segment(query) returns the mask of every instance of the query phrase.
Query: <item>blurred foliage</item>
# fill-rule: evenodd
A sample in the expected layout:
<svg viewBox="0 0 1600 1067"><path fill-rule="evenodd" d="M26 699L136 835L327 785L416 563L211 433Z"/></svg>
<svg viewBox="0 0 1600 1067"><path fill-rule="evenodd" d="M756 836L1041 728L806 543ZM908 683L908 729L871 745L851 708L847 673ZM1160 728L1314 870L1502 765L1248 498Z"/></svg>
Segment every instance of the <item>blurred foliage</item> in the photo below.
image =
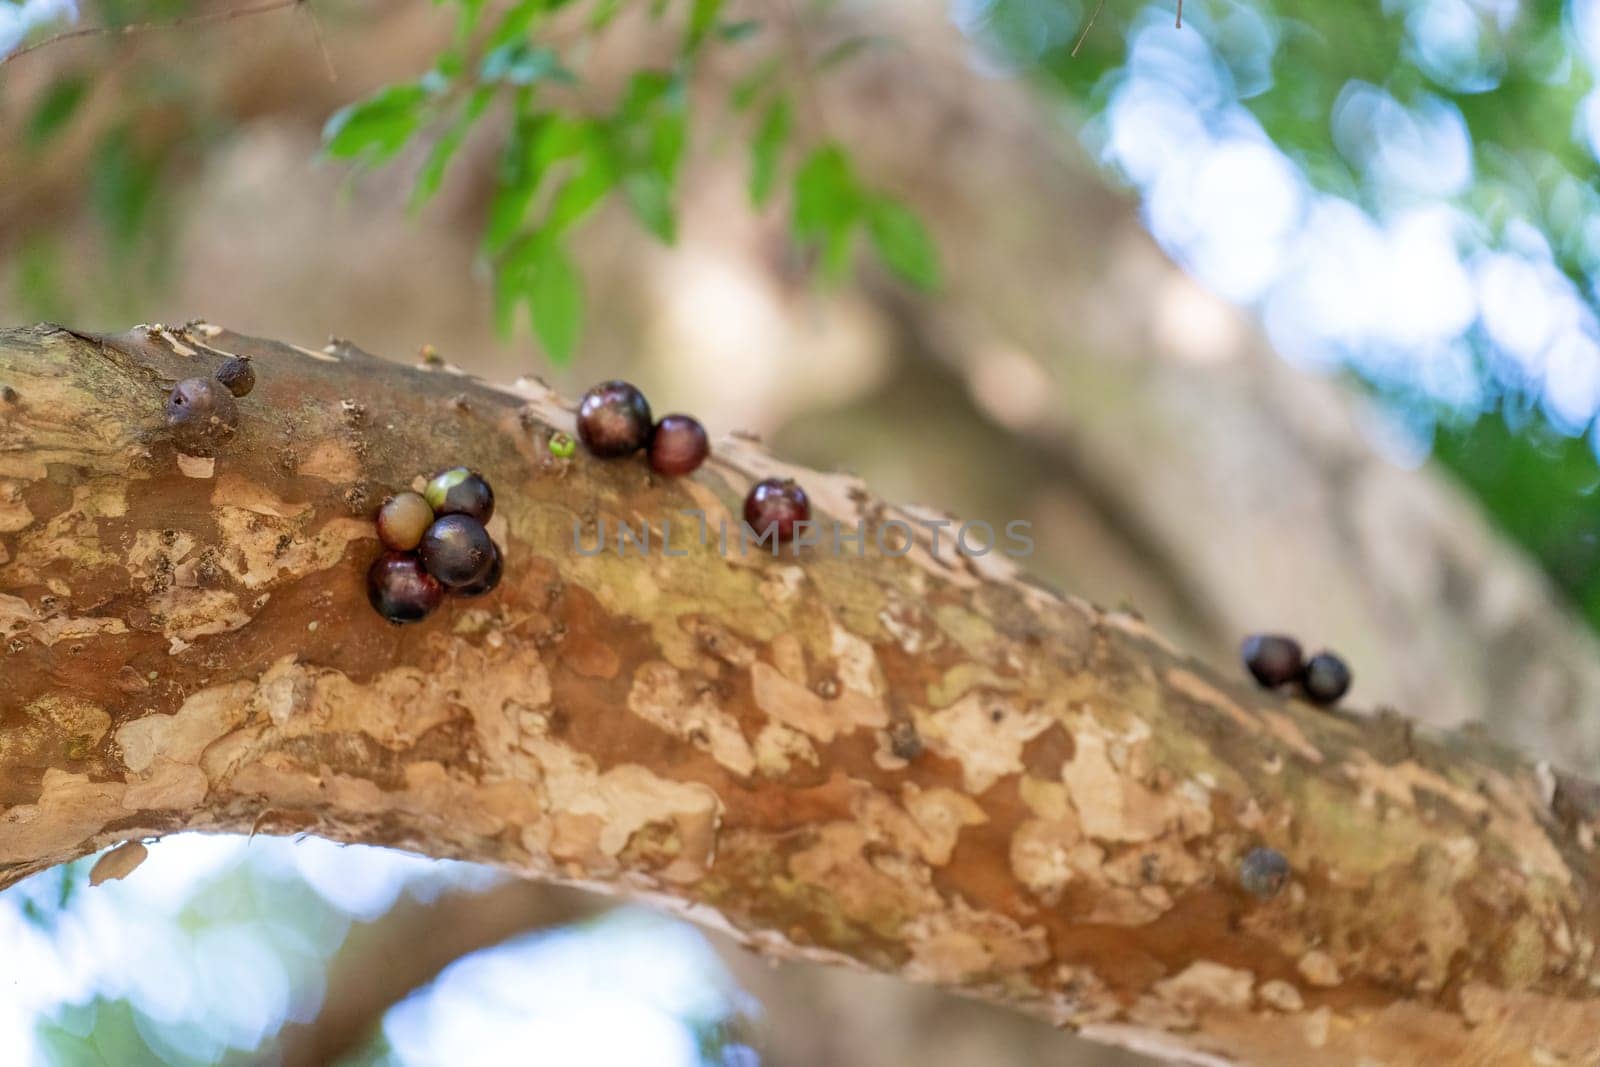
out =
<svg viewBox="0 0 1600 1067"><path fill-rule="evenodd" d="M1261 145L1278 155L1292 207L1274 274L1258 286L1243 280L1228 295L1261 309L1278 343L1307 363L1345 367L1480 498L1499 525L1532 552L1563 591L1600 627L1600 555L1594 534L1599 476L1593 427L1600 370L1600 90L1600 5L1590 0L1390 0L1366 6L1296 0L1188 0L1178 31L1173 3L1106 3L1089 27L1093 0L955 0L953 12L991 64L1032 76L1085 117L1085 140L1114 174L1141 190L1156 239L1213 285L1242 257L1224 233L1207 239L1203 215L1251 223L1251 205L1218 202L1228 192L1185 170L1203 150ZM1404 255L1403 229L1423 218L1441 232L1395 279L1431 299L1374 311L1384 294L1340 283L1337 275L1381 270ZM1327 241L1321 275L1304 266L1307 248ZM1187 213L1173 213L1174 189L1193 181ZM1297 269L1312 279L1310 300L1293 291ZM1438 274L1433 290L1405 272ZM1157 131L1175 131L1177 140L1152 144ZM1318 231L1317 213L1339 221Z"/></svg>
<svg viewBox="0 0 1600 1067"><path fill-rule="evenodd" d="M0 1060L83 1067L238 1065L277 1061L283 1026L316 1019L330 966L348 944L383 942L385 914L397 901L426 902L446 893L476 893L501 884L501 876L467 864L432 861L383 849L264 837L250 839L184 834L151 845L150 857L127 880L90 888L91 856L36 875L0 893L0 936L9 935L0 977L9 987L25 973L46 991L32 1025L35 1056L10 1046ZM443 1003L426 1015L429 1027L442 1028L416 1048L396 1047L387 1013L373 1016L366 1040L339 1062L368 1067L398 1067L439 1062L435 1053L459 1038L452 1029L480 1025L481 1017L456 1009L466 1003L481 1011L484 986L458 983L477 961L480 982L523 973L530 983L595 983L595 974L567 976L574 958L587 960L622 999L634 995L642 1012L667 1012L705 1067L759 1067L752 1010L698 933L666 919L622 909L563 930L524 935L460 960L389 1012L439 997ZM0 1006L0 1036L17 1001L39 1005L42 991L30 988ZM15 918L46 937L19 938ZM593 1047L605 1062L607 1041L596 1036ZM678 991L656 1004L664 981ZM535 1020L506 1019L512 1030ZM524 1015L547 1011L535 1001ZM360 886L348 884L352 870L359 872Z"/></svg>
<svg viewBox="0 0 1600 1067"><path fill-rule="evenodd" d="M1557 433L1534 414L1525 413L1515 426L1509 418L1486 418L1468 424L1443 426L1435 438L1435 454L1482 500L1504 530L1530 549L1560 586L1569 591L1590 620L1600 622L1600 527L1596 521L1595 493L1600 486L1600 473L1590 441Z"/></svg>
<svg viewBox="0 0 1600 1067"><path fill-rule="evenodd" d="M493 266L497 325L508 336L525 308L537 337L552 361L567 362L580 340L585 301L582 280L568 250L575 229L606 200L618 196L648 233L668 245L676 240L676 196L690 129L690 85L707 48L735 46L761 37L762 22L724 18L724 0L691 0L683 5L654 0L647 7L653 20L680 19L679 43L670 66L634 71L616 103L607 109L588 100L579 58L629 4L624 0L599 0L575 34L564 35L560 48L538 42L552 19L575 5L566 0L518 0L489 21L483 0L434 0L457 8L455 42L418 81L386 88L335 113L323 131L326 154L366 167L389 163L419 135L434 139L413 187L412 206L419 206L437 191L465 135L494 104L502 104L509 115L481 246ZM837 280L851 267L858 237L864 233L887 267L918 287L931 288L938 282L937 253L920 221L903 204L867 188L852 168L846 147L831 142L814 147L793 173L792 231L798 244L817 252L826 276ZM795 134L791 82L817 76L817 69L793 69L795 57L780 53L758 58L728 96L730 114L759 113L750 129L750 199L758 209L775 196ZM842 61L855 43L849 38L827 49L818 68Z"/></svg>
<svg viewBox="0 0 1600 1067"><path fill-rule="evenodd" d="M95 124L85 200L103 238L104 256L74 263L75 272L94 274L99 292L110 295L110 312L137 319L142 304L170 278L177 213L175 203L184 161L196 157L224 131L212 108L182 66L167 65L130 48L113 55L115 36L110 35L102 55L85 52L82 60L61 72L30 101L17 143L29 161L43 161L51 148L73 133L85 106L102 84L96 77L112 61L132 91L117 93L114 104ZM16 296L20 305L35 317L59 321L71 316L71 306L61 283L61 251L48 231L28 233L17 254ZM79 6L84 22L109 28L180 18L195 11L194 0L84 0ZM48 37L51 29L39 29L34 37ZM156 113L160 122L143 122ZM64 11L74 5L55 4Z"/></svg>

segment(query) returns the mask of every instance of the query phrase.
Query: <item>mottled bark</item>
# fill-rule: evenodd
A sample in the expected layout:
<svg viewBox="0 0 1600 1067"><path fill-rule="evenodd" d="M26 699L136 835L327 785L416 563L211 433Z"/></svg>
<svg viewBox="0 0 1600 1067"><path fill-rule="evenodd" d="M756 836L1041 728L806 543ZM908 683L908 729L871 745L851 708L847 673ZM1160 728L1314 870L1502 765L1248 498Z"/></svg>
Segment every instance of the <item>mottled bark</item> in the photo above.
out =
<svg viewBox="0 0 1600 1067"><path fill-rule="evenodd" d="M572 429L568 409L536 383L493 389L446 370L401 369L338 343L319 353L200 327L97 340L50 327L0 334L0 671L0 884L122 839L180 830L304 831L493 863L536 877L587 884L673 905L769 954L839 960L994 999L1104 1041L1206 1063L1593 1063L1600 1028L1600 875L1595 792L1471 736L1433 736L1393 718L1326 713L1210 675L1132 618L1037 589L991 557L958 564L918 546L908 556L745 555L679 542L687 557L579 555L573 523L661 521L680 507L727 515L753 477L797 475L826 517L879 523L897 514L849 479L786 468L744 441L720 441L714 463L691 480L660 481L641 464L552 459L544 445L551 428ZM507 547L507 581L491 598L452 604L417 627L392 628L366 605L363 575L377 549L368 515L382 495L447 462L479 467L500 492L492 529ZM261 384L242 404L238 437L212 461L176 454L162 427L162 397L172 380L212 370L223 352L253 355ZM1283 850L1295 875L1284 893L1263 902L1237 888L1237 860L1258 843Z"/></svg>

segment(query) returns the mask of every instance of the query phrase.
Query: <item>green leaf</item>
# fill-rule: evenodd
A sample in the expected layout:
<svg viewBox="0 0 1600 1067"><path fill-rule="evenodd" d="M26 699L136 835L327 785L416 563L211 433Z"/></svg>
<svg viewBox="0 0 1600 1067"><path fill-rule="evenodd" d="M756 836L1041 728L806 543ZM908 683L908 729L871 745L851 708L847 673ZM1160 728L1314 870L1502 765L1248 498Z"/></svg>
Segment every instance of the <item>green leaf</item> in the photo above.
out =
<svg viewBox="0 0 1600 1067"><path fill-rule="evenodd" d="M619 177L609 158L603 140L597 136L589 136L572 172L556 193L544 222L544 227L556 234L560 234L582 219L616 186Z"/></svg>
<svg viewBox="0 0 1600 1067"><path fill-rule="evenodd" d="M737 43L752 38L758 34L762 28L762 23L754 19L747 19L724 23L718 26L716 31L719 39L727 43Z"/></svg>
<svg viewBox="0 0 1600 1067"><path fill-rule="evenodd" d="M591 31L598 31L603 29L611 23L619 12L621 5L620 0L597 0L589 21L589 27Z"/></svg>
<svg viewBox="0 0 1600 1067"><path fill-rule="evenodd" d="M43 93L28 122L25 137L26 144L32 149L40 148L64 128L86 96L89 83L86 78L72 73L57 79Z"/></svg>
<svg viewBox="0 0 1600 1067"><path fill-rule="evenodd" d="M494 96L493 87L479 87L469 98L461 116L446 129L435 143L419 174L414 187L410 207L417 210L439 190L446 169L473 125L484 112Z"/></svg>
<svg viewBox="0 0 1600 1067"><path fill-rule="evenodd" d="M781 67L780 57L774 56L764 60L752 71L736 83L730 93L730 102L736 113L748 110L773 82Z"/></svg>
<svg viewBox="0 0 1600 1067"><path fill-rule="evenodd" d="M838 145L830 143L815 148L798 169L795 181L794 222L797 232L804 237L816 236L842 222L851 221L859 210L859 191L848 157Z"/></svg>
<svg viewBox="0 0 1600 1067"><path fill-rule="evenodd" d="M839 145L829 143L816 148L800 167L795 179L792 225L797 239L820 248L822 265L825 275L833 279L841 277L849 265L853 234L863 211L863 194L847 156Z"/></svg>
<svg viewBox="0 0 1600 1067"><path fill-rule="evenodd" d="M557 239L551 237L537 242L538 254L532 263L528 298L535 331L553 362L564 365L569 361L580 337L583 315L583 299L582 282L576 267Z"/></svg>
<svg viewBox="0 0 1600 1067"><path fill-rule="evenodd" d="M918 217L908 208L893 199L882 198L873 203L868 215L868 232L878 255L889 268L909 282L925 290L936 289L940 282L940 271L936 246Z"/></svg>
<svg viewBox="0 0 1600 1067"><path fill-rule="evenodd" d="M530 46L527 42L519 40L506 43L488 53L480 64L479 79L484 82L501 83L522 86L530 85L543 80L552 80L569 83L576 79L560 62L558 53L551 48Z"/></svg>
<svg viewBox="0 0 1600 1067"><path fill-rule="evenodd" d="M887 38L875 35L854 35L836 43L825 51L818 59L813 68L813 73L820 73L845 62L871 47L878 47L889 43Z"/></svg>
<svg viewBox="0 0 1600 1067"><path fill-rule="evenodd" d="M630 175L624 179L622 187L626 199L634 214L645 228L666 244L674 243L676 235L672 188L659 174L641 172Z"/></svg>
<svg viewBox="0 0 1600 1067"><path fill-rule="evenodd" d="M691 51L697 48L716 26L718 18L724 5L724 0L693 0L684 51Z"/></svg>
<svg viewBox="0 0 1600 1067"><path fill-rule="evenodd" d="M484 7L484 0L458 0L459 12L455 29L455 40L458 45L463 45L467 43L478 26Z"/></svg>
<svg viewBox="0 0 1600 1067"><path fill-rule="evenodd" d="M669 72L654 70L644 70L636 73L630 78L627 91L618 110L618 117L624 121L635 122L651 113L664 102L671 102L675 96L680 104L685 85L681 78Z"/></svg>
<svg viewBox="0 0 1600 1067"><path fill-rule="evenodd" d="M503 262L495 271L494 284L494 306L496 330L502 338L509 339L515 331L516 309L523 296L523 271Z"/></svg>
<svg viewBox="0 0 1600 1067"><path fill-rule="evenodd" d="M518 116L502 154L496 191L491 201L483 243L485 250L492 254L500 251L508 245L521 225L541 181L553 164L582 153L592 135L587 121L549 114L531 114L524 112Z"/></svg>
<svg viewBox="0 0 1600 1067"><path fill-rule="evenodd" d="M90 174L91 201L100 220L108 229L113 247L123 254L130 248L149 217L159 190L160 158L146 156L137 148L127 126L121 126L108 133L97 146Z"/></svg>
<svg viewBox="0 0 1600 1067"><path fill-rule="evenodd" d="M362 157L369 162L380 162L393 156L420 127L429 93L418 83L388 87L372 97L338 110L328 121L323 130L324 150L328 155L338 158Z"/></svg>
<svg viewBox="0 0 1600 1067"><path fill-rule="evenodd" d="M555 114L543 116L544 121L538 137L534 143L531 161L536 174L541 175L556 162L581 155L588 148L593 137L592 123L584 119Z"/></svg>
<svg viewBox="0 0 1600 1067"><path fill-rule="evenodd" d="M757 207L762 206L768 201L775 186L779 162L792 126L792 105L787 96L780 96L765 112L753 138L751 149L751 170L749 188L750 198Z"/></svg>
<svg viewBox="0 0 1600 1067"><path fill-rule="evenodd" d="M485 44L487 50L492 51L509 42L526 39L535 21L545 13L545 0L520 0L505 13Z"/></svg>

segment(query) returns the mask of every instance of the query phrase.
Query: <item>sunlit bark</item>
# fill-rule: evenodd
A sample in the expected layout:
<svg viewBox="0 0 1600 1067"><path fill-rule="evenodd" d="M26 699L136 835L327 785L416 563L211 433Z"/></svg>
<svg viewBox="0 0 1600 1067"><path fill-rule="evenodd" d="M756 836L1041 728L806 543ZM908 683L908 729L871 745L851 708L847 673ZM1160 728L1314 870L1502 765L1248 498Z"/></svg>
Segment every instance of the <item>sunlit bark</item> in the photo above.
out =
<svg viewBox="0 0 1600 1067"><path fill-rule="evenodd" d="M690 480L661 481L641 463L552 458L547 435L573 429L567 407L536 383L497 390L444 369L401 369L341 344L314 352L198 326L95 340L51 327L0 334L0 746L0 885L119 840L185 829L315 833L503 865L530 877L577 882L672 905L770 955L841 960L994 999L1101 1040L1206 1063L1586 1063L1600 1029L1594 937L1600 918L1595 791L1469 736L1431 736L1392 717L1330 714L1211 675L1138 621L1030 585L995 553L972 560L930 550L926 530L903 558L876 552L872 532L903 514L848 478L787 468L744 441L720 441L713 464ZM501 501L491 529L507 548L506 582L488 599L455 602L413 628L389 626L367 605L363 573L377 550L369 515L382 496L436 467L461 462L485 472ZM731 519L749 482L772 473L799 477L825 518L867 523L868 553L741 554L674 538L674 555L580 555L573 527L664 522L682 508ZM163 425L162 400L173 380L210 373L227 352L253 356L260 384L240 405L239 433L212 459L177 454ZM1281 849L1295 873L1287 890L1263 902L1237 887L1238 858L1257 844Z"/></svg>

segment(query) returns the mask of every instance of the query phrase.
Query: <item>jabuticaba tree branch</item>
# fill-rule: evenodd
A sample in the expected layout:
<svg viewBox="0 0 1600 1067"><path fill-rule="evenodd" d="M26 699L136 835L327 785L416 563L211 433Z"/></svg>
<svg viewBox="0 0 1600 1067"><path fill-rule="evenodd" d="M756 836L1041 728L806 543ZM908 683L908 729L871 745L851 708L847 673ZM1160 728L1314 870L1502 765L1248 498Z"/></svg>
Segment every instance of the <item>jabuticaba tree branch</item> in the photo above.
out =
<svg viewBox="0 0 1600 1067"><path fill-rule="evenodd" d="M1138 621L1028 584L999 552L968 559L930 550L925 526L904 556L880 552L870 531L905 515L845 477L787 469L750 443L727 439L694 477L664 480L639 461L553 456L549 435L573 430L570 408L536 382L492 388L442 366L405 369L336 342L320 353L196 325L97 338L50 327L0 332L0 885L118 841L186 830L317 834L478 861L663 902L730 928L758 952L844 961L1000 1001L1102 1040L1202 1064L1600 1063L1600 867L1596 789L1467 735L1433 736L1392 716L1332 713L1211 674ZM482 470L499 495L491 532L506 547L504 584L484 599L452 601L415 626L390 625L367 603L365 571L380 550L370 517L385 495L456 463ZM746 487L774 473L801 479L821 519L868 524L867 550L740 551L678 535L672 552L588 554L601 525L736 520ZM238 432L207 458L178 452L162 411L175 380L210 375L228 354L251 356L259 384L239 405ZM1240 859L1256 846L1280 850L1291 868L1288 886L1264 899L1240 887Z"/></svg>

